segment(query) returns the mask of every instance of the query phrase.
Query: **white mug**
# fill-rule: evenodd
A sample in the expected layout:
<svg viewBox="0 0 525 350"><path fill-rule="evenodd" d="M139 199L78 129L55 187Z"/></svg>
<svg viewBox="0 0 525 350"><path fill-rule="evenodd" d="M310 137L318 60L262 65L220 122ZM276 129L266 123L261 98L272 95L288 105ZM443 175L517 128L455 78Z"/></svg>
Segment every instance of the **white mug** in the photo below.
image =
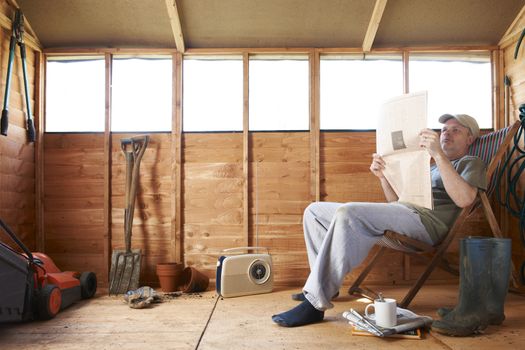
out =
<svg viewBox="0 0 525 350"><path fill-rule="evenodd" d="M397 323L397 317L396 313L397 309L397 304L395 299L385 298L384 297L383 301L376 299L373 304L368 304L365 309L365 316L375 321L376 325L381 327L388 328L395 327ZM369 314L368 309L373 306L375 310L375 314Z"/></svg>

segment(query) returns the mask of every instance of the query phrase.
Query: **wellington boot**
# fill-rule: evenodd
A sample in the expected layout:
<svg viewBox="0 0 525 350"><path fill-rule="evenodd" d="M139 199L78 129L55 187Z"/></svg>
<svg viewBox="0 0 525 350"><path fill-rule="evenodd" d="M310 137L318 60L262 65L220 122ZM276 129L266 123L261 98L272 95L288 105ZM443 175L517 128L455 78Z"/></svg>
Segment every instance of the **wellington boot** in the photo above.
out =
<svg viewBox="0 0 525 350"><path fill-rule="evenodd" d="M446 335L455 336L467 336L484 330L488 325L488 317L487 306L488 294L490 283L491 259L492 243L490 239L482 237L468 237L460 240L460 279L458 303L455 308L444 316L442 320L433 321L432 330Z"/></svg>
<svg viewBox="0 0 525 350"><path fill-rule="evenodd" d="M505 318L504 311L504 305L509 286L511 267L511 239L501 238L491 238L492 246L491 273L491 283L487 301L487 309L489 317L489 323L492 325L500 325Z"/></svg>
<svg viewBox="0 0 525 350"><path fill-rule="evenodd" d="M489 238L492 243L490 277L491 275L491 282L487 302L488 321L490 325L500 325L505 318L504 311L504 302L508 289L510 278L511 254L511 239L501 238ZM437 313L440 317L444 317L454 309L444 307L438 309Z"/></svg>

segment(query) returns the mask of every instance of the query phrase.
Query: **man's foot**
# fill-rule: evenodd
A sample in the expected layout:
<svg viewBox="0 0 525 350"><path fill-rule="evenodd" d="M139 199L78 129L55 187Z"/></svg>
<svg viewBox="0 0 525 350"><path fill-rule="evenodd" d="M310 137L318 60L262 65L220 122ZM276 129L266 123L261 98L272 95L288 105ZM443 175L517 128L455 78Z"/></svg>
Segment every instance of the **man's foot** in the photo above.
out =
<svg viewBox="0 0 525 350"><path fill-rule="evenodd" d="M302 293L295 293L291 295L292 300L299 301L305 301L306 299L305 294L301 292ZM332 300L338 297L339 296L339 292L338 292L330 299Z"/></svg>
<svg viewBox="0 0 525 350"><path fill-rule="evenodd" d="M288 311L272 316L273 321L281 326L288 327L296 327L319 322L323 320L324 316L324 311L320 311L313 307L311 303L307 299L300 304Z"/></svg>

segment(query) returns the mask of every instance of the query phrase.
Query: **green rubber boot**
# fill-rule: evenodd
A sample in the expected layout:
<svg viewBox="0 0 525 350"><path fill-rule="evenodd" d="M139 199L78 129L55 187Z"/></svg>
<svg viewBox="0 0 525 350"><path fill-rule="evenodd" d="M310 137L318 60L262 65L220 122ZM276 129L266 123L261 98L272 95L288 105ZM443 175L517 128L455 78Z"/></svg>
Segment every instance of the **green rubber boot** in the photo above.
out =
<svg viewBox="0 0 525 350"><path fill-rule="evenodd" d="M510 279L511 259L511 239L503 238L490 238L492 243L491 262L491 283L487 302L488 320L490 325L500 325L505 318L504 311L504 304L508 289ZM437 310L437 314L441 317L444 317L454 309L444 307Z"/></svg>
<svg viewBox="0 0 525 350"><path fill-rule="evenodd" d="M440 320L434 321L432 325L432 330L450 336L467 336L484 330L488 325L488 318L487 303L490 284L492 243L489 238L481 237L469 237L460 240L460 279L458 303L454 309L448 313Z"/></svg>
<svg viewBox="0 0 525 350"><path fill-rule="evenodd" d="M511 239L505 238L491 238L492 248L491 271L491 282L489 294L487 302L487 308L489 319L489 324L494 325L500 325L503 321L505 319L504 308L505 299L508 291L511 271Z"/></svg>

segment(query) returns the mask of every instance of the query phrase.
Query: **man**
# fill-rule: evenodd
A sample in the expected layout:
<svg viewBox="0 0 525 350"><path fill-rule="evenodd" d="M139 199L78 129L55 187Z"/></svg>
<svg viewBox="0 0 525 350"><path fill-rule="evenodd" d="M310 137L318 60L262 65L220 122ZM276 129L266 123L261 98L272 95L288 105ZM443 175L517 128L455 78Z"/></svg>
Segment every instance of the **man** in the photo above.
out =
<svg viewBox="0 0 525 350"><path fill-rule="evenodd" d="M282 326L291 327L304 325L321 321L324 317L324 310L333 307L330 300L337 295L345 275L359 265L386 230L392 230L431 244L438 243L448 231L462 208L468 206L475 200L478 189L486 189L486 172L485 165L481 159L467 155L469 147L479 135L479 128L475 119L465 114L456 115L444 114L438 120L444 124L440 135L429 128L420 132L420 147L426 149L435 162L431 168L434 210L398 202L398 198L384 176L385 163L379 154L374 154L370 169L373 174L378 177L388 203L336 203L324 202L312 203L306 208L303 219L305 240L311 272L301 294L293 295L294 300L303 300L299 305L286 312L272 316L272 320Z"/></svg>

